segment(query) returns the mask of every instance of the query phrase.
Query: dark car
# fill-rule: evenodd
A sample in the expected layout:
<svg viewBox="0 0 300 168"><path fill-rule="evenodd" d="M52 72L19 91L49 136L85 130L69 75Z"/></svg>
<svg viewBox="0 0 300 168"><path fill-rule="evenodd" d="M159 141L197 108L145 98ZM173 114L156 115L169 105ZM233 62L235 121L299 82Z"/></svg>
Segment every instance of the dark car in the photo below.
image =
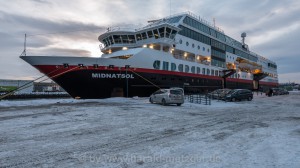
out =
<svg viewBox="0 0 300 168"><path fill-rule="evenodd" d="M285 89L281 89L281 95L286 95L290 93Z"/></svg>
<svg viewBox="0 0 300 168"><path fill-rule="evenodd" d="M278 88L272 88L273 92L273 94L272 92L273 96L281 95L281 90Z"/></svg>
<svg viewBox="0 0 300 168"><path fill-rule="evenodd" d="M234 101L246 99L246 100L251 101L253 98L253 94L250 90L244 89L236 89L232 90L226 94L225 98L224 96L225 101Z"/></svg>

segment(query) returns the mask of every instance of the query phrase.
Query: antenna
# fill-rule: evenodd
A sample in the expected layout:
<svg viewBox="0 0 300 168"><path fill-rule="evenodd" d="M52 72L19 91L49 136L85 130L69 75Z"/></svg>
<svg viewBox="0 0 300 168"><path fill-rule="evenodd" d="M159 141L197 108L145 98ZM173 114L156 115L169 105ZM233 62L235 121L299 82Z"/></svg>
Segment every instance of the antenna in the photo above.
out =
<svg viewBox="0 0 300 168"><path fill-rule="evenodd" d="M242 39L242 44L245 45L245 41L246 33L244 31L241 35Z"/></svg>
<svg viewBox="0 0 300 168"><path fill-rule="evenodd" d="M216 21L214 17L213 20L213 26L216 27Z"/></svg>
<svg viewBox="0 0 300 168"><path fill-rule="evenodd" d="M26 40L27 36L25 32L24 46L24 52L23 50L24 56L26 56Z"/></svg>

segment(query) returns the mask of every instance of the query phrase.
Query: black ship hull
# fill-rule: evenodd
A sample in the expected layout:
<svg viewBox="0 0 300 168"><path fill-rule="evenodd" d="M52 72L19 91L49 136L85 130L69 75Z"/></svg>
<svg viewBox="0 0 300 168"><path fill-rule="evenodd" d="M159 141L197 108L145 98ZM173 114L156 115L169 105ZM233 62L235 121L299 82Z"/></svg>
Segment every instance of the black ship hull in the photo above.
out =
<svg viewBox="0 0 300 168"><path fill-rule="evenodd" d="M191 74L175 72L156 70L139 69L133 68L128 69L122 68L103 68L99 67L95 68L91 67L83 68L70 71L63 69L62 73L52 74L50 77L74 98L89 99L94 99L114 97L134 97L132 96L146 97L150 96L153 92L161 88L179 87L184 88L186 94L201 93L206 93L223 87L224 83L223 78L216 76L212 76L195 74ZM253 82L249 80L234 79L236 80L227 80L226 87L234 89L233 88L253 89ZM36 67L46 74L56 68L47 66L47 68L43 67ZM70 70L73 67L69 67ZM272 85L266 87L272 87Z"/></svg>

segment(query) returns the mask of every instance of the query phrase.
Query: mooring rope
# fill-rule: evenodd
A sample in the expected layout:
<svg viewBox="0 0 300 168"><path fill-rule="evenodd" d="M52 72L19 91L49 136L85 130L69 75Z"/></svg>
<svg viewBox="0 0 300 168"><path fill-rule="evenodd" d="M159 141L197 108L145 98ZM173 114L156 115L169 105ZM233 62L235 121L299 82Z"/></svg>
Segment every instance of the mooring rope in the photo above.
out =
<svg viewBox="0 0 300 168"><path fill-rule="evenodd" d="M135 72L131 69L127 69L132 72L143 79L151 84L159 89L161 89L161 88L149 80L145 78L141 75L140 75L136 72Z"/></svg>
<svg viewBox="0 0 300 168"><path fill-rule="evenodd" d="M53 76L49 77L49 75L61 69L63 67L61 67L50 72L38 78L23 85L5 94L0 97L0 100L4 99L6 97L11 95L17 91L20 91L25 89L31 86L32 85L28 85L31 84L36 81L43 78L43 77L48 76L48 78L44 79L41 81L40 81L36 83L40 83L49 79L51 79L57 77L73 70L79 67L80 66L76 66L76 67L70 69L66 71L60 73Z"/></svg>

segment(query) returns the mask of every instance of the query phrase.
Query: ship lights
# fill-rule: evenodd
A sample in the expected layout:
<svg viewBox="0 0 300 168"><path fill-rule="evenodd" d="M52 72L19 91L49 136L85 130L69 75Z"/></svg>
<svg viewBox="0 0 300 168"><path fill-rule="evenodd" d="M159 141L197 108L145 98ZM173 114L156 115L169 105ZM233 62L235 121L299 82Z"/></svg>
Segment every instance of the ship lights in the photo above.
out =
<svg viewBox="0 0 300 168"><path fill-rule="evenodd" d="M155 47L152 45L150 45L149 48L152 49Z"/></svg>
<svg viewBox="0 0 300 168"><path fill-rule="evenodd" d="M145 44L144 43L143 48L146 48L148 46Z"/></svg>
<svg viewBox="0 0 300 168"><path fill-rule="evenodd" d="M69 68L69 64L65 63L63 64L64 68Z"/></svg>
<svg viewBox="0 0 300 168"><path fill-rule="evenodd" d="M128 50L128 48L127 47L123 47L122 50Z"/></svg>
<svg viewBox="0 0 300 168"><path fill-rule="evenodd" d="M187 53L185 51L184 56L185 57L187 57Z"/></svg>
<svg viewBox="0 0 300 168"><path fill-rule="evenodd" d="M96 70L99 66L98 64L94 64L93 66Z"/></svg>

